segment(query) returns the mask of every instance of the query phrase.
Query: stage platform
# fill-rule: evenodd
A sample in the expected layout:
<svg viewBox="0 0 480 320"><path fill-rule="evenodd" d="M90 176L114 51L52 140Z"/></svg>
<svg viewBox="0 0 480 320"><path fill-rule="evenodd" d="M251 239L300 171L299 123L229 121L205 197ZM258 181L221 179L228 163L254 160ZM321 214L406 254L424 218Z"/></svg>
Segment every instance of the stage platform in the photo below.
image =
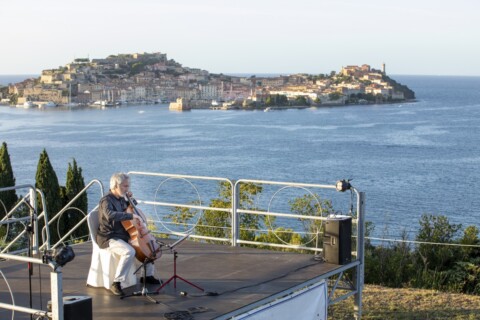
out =
<svg viewBox="0 0 480 320"><path fill-rule="evenodd" d="M178 279L176 289L172 281L156 295L151 296L160 303L153 303L143 296L138 296L121 299L102 288L92 288L85 286L91 258L91 242L73 246L76 258L63 267L63 296L88 296L92 298L93 316L95 320L142 319L215 319L263 299L335 270L343 266L316 261L311 254L290 253L196 242L187 240L178 246L177 274L204 289L206 294ZM27 264L11 261L0 261L0 269L8 281L14 295L16 305L29 307L29 285ZM33 308L45 310L50 299L50 267L35 265L32 278ZM161 258L155 262L156 276L165 281L173 275L173 254L166 248ZM0 302L11 303L11 298L5 280L0 278ZM11 319L13 314L10 310L0 309L0 319ZM15 319L30 319L30 314L15 312ZM141 289L141 284L124 289L127 294ZM148 290L153 293L159 285L149 285ZM190 316L181 318L181 314Z"/></svg>

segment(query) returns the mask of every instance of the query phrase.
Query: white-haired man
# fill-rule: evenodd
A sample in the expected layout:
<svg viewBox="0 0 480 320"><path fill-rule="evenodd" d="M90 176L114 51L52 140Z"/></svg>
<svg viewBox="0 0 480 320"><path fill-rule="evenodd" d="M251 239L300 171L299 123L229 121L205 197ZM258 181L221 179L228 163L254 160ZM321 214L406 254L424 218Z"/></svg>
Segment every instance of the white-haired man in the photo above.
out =
<svg viewBox="0 0 480 320"><path fill-rule="evenodd" d="M125 220L139 219L134 214L126 212L128 205L125 195L132 196L129 190L130 186L130 180L128 175L124 173L114 173L110 180L110 188L109 193L100 199L99 208L99 226L97 236L97 244L102 248L107 248L115 255L119 256L119 261L112 286L111 290L114 295L120 296L124 295L121 285L135 260L135 250L129 243L130 236L123 226L121 222ZM150 284L160 284L159 280L153 277L154 271L153 262L146 264L146 275L145 279L141 278L142 283L145 281Z"/></svg>

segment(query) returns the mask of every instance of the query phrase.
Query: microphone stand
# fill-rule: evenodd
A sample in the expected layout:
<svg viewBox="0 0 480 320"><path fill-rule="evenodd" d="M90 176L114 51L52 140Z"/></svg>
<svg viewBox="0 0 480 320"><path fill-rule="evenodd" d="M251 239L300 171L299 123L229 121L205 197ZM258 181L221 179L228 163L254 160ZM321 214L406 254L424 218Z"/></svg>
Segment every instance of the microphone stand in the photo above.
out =
<svg viewBox="0 0 480 320"><path fill-rule="evenodd" d="M134 296L141 296L145 297L150 301L156 303L154 304L159 304L159 302L151 297L150 295L158 294L158 292L149 292L146 286L146 264L152 262L150 259L146 258L144 262L141 265L134 273L135 275L142 267L143 271L143 282L142 289L139 291L135 291L129 295L121 296L120 299L123 299Z"/></svg>
<svg viewBox="0 0 480 320"><path fill-rule="evenodd" d="M25 228L25 229L28 234L28 250L27 255L28 257L32 257L32 248L34 232L34 224L36 220L36 210L29 202L25 201L23 202L30 208L31 212L31 217L30 222ZM33 305L32 290L32 283L33 269L33 265L30 261L29 263L28 261L27 266L29 277L29 305L31 309ZM33 315L30 315L30 318L33 319Z"/></svg>
<svg viewBox="0 0 480 320"><path fill-rule="evenodd" d="M174 287L176 290L176 285L177 279L181 280L189 285L194 287L200 291L202 292L206 291L203 288L183 278L177 274L177 269L176 265L177 261L178 253L175 249L176 246L180 244L190 236L190 234L187 234L182 238L178 240L174 243L170 245L167 245L167 246L173 254L174 258L174 274L157 289L156 292L157 294L162 289L169 283L174 280Z"/></svg>

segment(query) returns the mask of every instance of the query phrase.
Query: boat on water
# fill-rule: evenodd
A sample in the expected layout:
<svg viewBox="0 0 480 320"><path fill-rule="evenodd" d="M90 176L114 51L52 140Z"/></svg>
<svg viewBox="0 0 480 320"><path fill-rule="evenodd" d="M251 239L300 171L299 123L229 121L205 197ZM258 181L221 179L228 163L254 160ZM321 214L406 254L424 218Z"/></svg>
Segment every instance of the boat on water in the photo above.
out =
<svg viewBox="0 0 480 320"><path fill-rule="evenodd" d="M52 108L57 106L58 105L51 101L49 101L45 103L38 103L38 108Z"/></svg>
<svg viewBox="0 0 480 320"><path fill-rule="evenodd" d="M287 110L287 108L283 107L268 107L264 109L264 112L276 111L283 110Z"/></svg>
<svg viewBox="0 0 480 320"><path fill-rule="evenodd" d="M221 110L230 110L237 109L237 106L235 105L235 101L229 101L227 102L223 102L222 105Z"/></svg>
<svg viewBox="0 0 480 320"><path fill-rule="evenodd" d="M35 104L31 101L27 101L22 104L17 104L16 107L20 108L24 108L28 109L29 108L33 108L37 106L36 104Z"/></svg>
<svg viewBox="0 0 480 320"><path fill-rule="evenodd" d="M92 107L102 108L107 107L111 107L115 105L114 102L105 100L97 100L92 104L88 105Z"/></svg>

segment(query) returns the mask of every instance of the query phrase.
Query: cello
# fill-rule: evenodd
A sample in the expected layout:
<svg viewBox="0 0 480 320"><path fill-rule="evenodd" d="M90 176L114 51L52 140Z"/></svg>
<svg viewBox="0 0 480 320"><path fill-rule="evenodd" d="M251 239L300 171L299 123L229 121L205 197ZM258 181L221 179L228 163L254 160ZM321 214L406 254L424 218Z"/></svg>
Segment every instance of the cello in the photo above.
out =
<svg viewBox="0 0 480 320"><path fill-rule="evenodd" d="M148 262L152 262L160 257L162 253L161 251L161 247L153 235L150 234L150 230L148 230L146 221L147 221L146 217L143 212L136 207L136 201L127 194L125 196L129 203L126 212L138 216L140 219L127 220L121 221L123 226L130 236L130 240L129 242L135 250L135 256L137 260L143 263Z"/></svg>

